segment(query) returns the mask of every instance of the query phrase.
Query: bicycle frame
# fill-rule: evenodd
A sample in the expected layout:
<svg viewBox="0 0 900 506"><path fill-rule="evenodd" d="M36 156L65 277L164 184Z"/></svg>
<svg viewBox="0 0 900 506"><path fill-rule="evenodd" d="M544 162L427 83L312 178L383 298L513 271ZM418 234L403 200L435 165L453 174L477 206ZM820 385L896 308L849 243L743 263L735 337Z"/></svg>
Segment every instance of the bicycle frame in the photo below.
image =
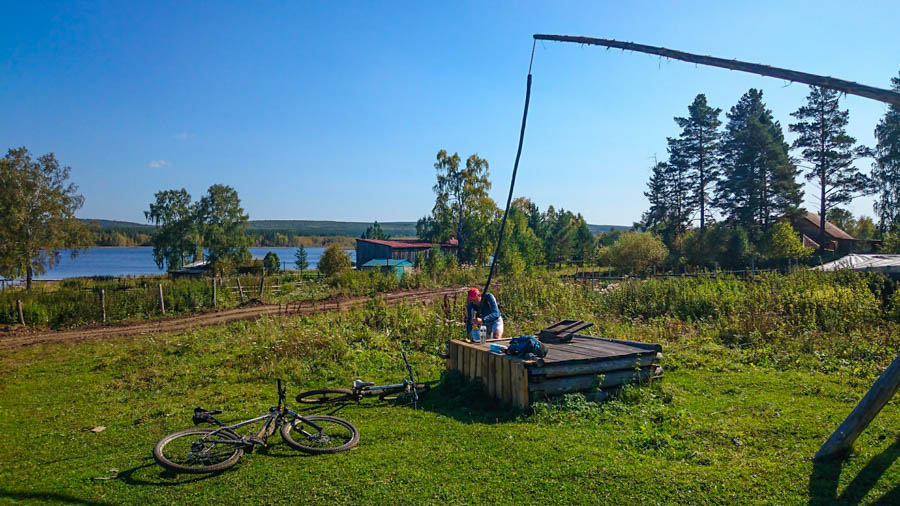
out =
<svg viewBox="0 0 900 506"><path fill-rule="evenodd" d="M323 431L321 427L285 406L285 397L286 393L282 386L281 380L277 379L277 385L279 397L278 406L270 408L269 413L231 425L226 425L216 419L211 415L207 417L211 422L220 426L202 438L205 442L240 445L251 445L261 444L265 447L267 443L267 438L283 423L286 416L290 416L294 420L299 420L320 432ZM233 430L265 420L263 425L254 437L242 436L240 440L230 439L226 440L208 439L225 430L234 431ZM298 427L294 427L305 436L311 436L311 434Z"/></svg>

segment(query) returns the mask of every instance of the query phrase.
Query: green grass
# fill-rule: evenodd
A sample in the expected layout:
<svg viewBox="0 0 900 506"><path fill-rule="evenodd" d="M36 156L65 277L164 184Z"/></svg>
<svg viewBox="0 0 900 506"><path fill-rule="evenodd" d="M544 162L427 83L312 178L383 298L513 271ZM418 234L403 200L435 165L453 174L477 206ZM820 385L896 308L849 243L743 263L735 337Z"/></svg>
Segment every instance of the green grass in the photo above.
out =
<svg viewBox="0 0 900 506"><path fill-rule="evenodd" d="M270 318L185 333L70 345L48 345L5 352L0 364L0 501L80 503L279 503L319 501L329 503L640 503L895 503L900 500L900 445L895 441L900 415L893 401L858 440L853 456L844 461L817 466L809 459L859 399L896 349L844 359L848 352L823 328L785 330L778 341L726 342L721 329L741 323L729 318L687 322L669 316L646 320L609 312L594 295L576 292L540 279L505 284L498 295L508 316L509 334L530 330L553 318L579 316L598 322L597 334L663 342L665 378L653 385L625 390L618 399L598 405L572 395L551 404L537 403L532 414L512 411L485 399L456 375L448 375L419 410L370 402L338 412L358 426L362 435L358 449L334 456L304 456L278 442L267 451L246 455L235 468L217 476L167 476L149 454L160 436L189 426L193 407L225 408L224 421L259 415L274 402L274 378L286 378L290 398L299 391L322 386L345 386L358 377L375 381L396 381L403 375L398 354L402 340L423 380L440 378L443 364L435 355L446 338L460 334L461 302L446 315L440 304L425 308L418 304L387 308L376 301L352 313L301 318ZM787 346L812 332L822 339L821 347ZM895 335L891 322L869 323L886 334ZM784 360L778 346L787 347L796 360ZM99 424L108 428L96 434L86 430ZM828 368L817 365L818 355L830 361ZM117 468L117 479L94 480L111 474ZM897 338L882 337L882 346Z"/></svg>

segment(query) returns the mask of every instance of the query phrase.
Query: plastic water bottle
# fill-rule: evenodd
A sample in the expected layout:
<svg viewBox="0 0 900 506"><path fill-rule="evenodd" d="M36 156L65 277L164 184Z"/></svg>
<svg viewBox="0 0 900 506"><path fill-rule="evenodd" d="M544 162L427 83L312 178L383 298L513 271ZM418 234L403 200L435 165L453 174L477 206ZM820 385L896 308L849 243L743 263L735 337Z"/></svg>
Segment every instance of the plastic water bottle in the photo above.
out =
<svg viewBox="0 0 900 506"><path fill-rule="evenodd" d="M480 340L483 345L486 342L487 336L486 326L482 325L480 328Z"/></svg>

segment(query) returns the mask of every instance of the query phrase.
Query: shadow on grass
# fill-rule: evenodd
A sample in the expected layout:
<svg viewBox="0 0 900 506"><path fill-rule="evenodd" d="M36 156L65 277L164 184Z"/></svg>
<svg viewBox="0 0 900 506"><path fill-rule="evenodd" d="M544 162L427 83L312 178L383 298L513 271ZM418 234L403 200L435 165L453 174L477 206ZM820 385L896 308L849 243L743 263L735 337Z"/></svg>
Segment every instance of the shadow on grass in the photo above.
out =
<svg viewBox="0 0 900 506"><path fill-rule="evenodd" d="M95 506L104 506L114 504L114 503L82 499L67 495L53 493L31 492L19 492L0 489L0 502L7 502L3 500L9 500L16 502L31 500L38 501L45 504L71 504Z"/></svg>
<svg viewBox="0 0 900 506"><path fill-rule="evenodd" d="M425 411L436 413L464 423L479 423L484 424L507 423L515 420L522 415L522 411L502 404L484 394L480 380L470 381L457 371L442 371L441 380L433 385L431 390L421 395L416 407ZM342 411L349 409L355 410L391 406L402 408L413 408L410 402L396 401L362 400L363 401L320 405L304 406L303 415L321 414L325 415L340 416Z"/></svg>
<svg viewBox="0 0 900 506"><path fill-rule="evenodd" d="M150 462L119 472L116 479L128 485L166 487L184 485L201 481L215 477L223 473L224 471L206 474L175 474L162 468L154 462Z"/></svg>
<svg viewBox="0 0 900 506"><path fill-rule="evenodd" d="M900 440L898 440L880 454L872 458L848 485L841 495L836 495L842 469L845 459L833 459L815 462L813 471L809 483L810 505L853 504L859 504L877 483L881 477L900 455ZM876 502L876 504L900 504L900 487L895 487Z"/></svg>

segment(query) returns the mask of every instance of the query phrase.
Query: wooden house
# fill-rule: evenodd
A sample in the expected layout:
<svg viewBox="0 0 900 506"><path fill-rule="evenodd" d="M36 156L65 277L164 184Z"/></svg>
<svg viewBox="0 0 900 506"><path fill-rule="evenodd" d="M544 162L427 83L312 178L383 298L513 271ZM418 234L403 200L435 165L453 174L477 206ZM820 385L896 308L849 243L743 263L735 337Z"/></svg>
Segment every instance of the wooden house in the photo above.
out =
<svg viewBox="0 0 900 506"><path fill-rule="evenodd" d="M801 236L804 246L810 247L814 249L819 249L820 231L820 216L815 213L809 212L792 219L791 223L793 227ZM825 239L824 250L829 251L834 251L840 253L849 253L853 251L856 246L857 240L852 236L829 221L826 220L825 229Z"/></svg>

